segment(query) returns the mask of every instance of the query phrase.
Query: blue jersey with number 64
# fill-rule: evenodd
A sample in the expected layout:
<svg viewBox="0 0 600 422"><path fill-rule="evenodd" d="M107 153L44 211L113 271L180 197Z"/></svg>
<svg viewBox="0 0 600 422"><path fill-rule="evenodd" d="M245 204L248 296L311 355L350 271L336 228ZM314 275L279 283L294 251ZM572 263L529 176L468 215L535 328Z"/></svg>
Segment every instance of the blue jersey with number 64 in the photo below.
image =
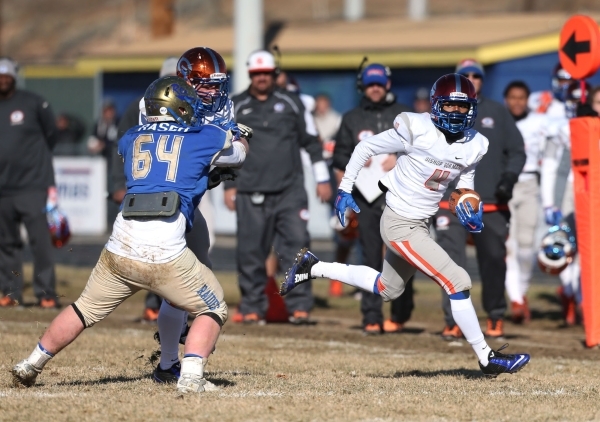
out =
<svg viewBox="0 0 600 422"><path fill-rule="evenodd" d="M189 127L167 122L139 125L128 130L119 141L118 152L123 157L126 180L127 193L141 194L174 191L178 193L181 200L180 209L187 221L187 231L191 230L193 224L194 212L207 188L210 165L219 152L230 147L231 143L226 131L215 125L209 124L198 127Z"/></svg>

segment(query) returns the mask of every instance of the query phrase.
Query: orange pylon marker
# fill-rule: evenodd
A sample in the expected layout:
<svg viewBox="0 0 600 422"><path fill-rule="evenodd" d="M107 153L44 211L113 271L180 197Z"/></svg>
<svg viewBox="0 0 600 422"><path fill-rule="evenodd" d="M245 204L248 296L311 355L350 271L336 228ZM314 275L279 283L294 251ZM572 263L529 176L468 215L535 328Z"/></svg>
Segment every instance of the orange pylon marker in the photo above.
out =
<svg viewBox="0 0 600 422"><path fill-rule="evenodd" d="M597 216L600 212L600 118L594 117L572 118L570 122L571 140L571 157L574 176L575 216L577 232L577 248L580 256L581 272L581 282L586 343L588 347L600 346L600 220Z"/></svg>
<svg viewBox="0 0 600 422"><path fill-rule="evenodd" d="M268 277L267 284L265 290L268 300L269 306L265 316L266 323L285 322L289 322L287 308L284 300L279 293L279 288L274 277Z"/></svg>

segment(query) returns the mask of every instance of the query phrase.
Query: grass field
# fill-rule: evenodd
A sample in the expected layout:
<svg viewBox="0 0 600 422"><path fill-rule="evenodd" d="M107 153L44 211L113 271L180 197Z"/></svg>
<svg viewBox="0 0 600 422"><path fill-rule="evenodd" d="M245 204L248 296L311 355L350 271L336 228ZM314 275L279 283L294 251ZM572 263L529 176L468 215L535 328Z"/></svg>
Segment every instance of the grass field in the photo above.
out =
<svg viewBox="0 0 600 422"><path fill-rule="evenodd" d="M416 282L416 311L404 334L364 337L360 331L358 303L351 298L326 299L327 283L318 279L314 289L320 299L313 315L317 325L300 327L283 324L274 324L261 327L226 324L207 368L207 378L222 387L220 391L194 396L176 396L173 386L157 385L150 378L153 367L150 357L157 346L152 337L156 327L135 322L141 313L143 294L137 294L104 321L86 332L48 365L34 388L12 388L9 371L13 364L28 355L45 328L57 312L28 307L20 310L0 310L0 420L103 420L223 420L283 420L287 421L354 420L374 421L393 420L500 420L506 421L600 420L600 351L584 349L582 328L560 328L559 307L554 298L555 286L534 285L530 297L535 319L526 327L506 324L507 340L489 342L494 349L509 341L509 350L532 353L532 362L521 373L490 379L482 377L472 350L466 342L444 342L438 335L443 326L438 286L429 281ZM59 288L64 305L76 299L91 269L59 267ZM218 273L232 310L239 297L233 273ZM479 291L476 284L473 301L478 305ZM34 301L29 288L24 299ZM30 279L30 268L23 277Z"/></svg>

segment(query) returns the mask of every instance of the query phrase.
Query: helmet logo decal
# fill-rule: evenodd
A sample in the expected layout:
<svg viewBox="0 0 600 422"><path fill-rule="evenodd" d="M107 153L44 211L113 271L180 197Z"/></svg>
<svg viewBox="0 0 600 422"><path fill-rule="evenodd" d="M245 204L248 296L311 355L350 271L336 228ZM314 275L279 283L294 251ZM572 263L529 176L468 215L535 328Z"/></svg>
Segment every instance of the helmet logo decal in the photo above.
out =
<svg viewBox="0 0 600 422"><path fill-rule="evenodd" d="M449 95L450 99L453 100L466 100L468 99L468 95L466 93L460 92L451 92Z"/></svg>
<svg viewBox="0 0 600 422"><path fill-rule="evenodd" d="M494 119L491 117L485 117L481 119L481 123L483 128L494 128Z"/></svg>
<svg viewBox="0 0 600 422"><path fill-rule="evenodd" d="M189 61L186 57L181 57L178 63L178 69L181 74L186 78L187 78L192 67L190 62Z"/></svg>
<svg viewBox="0 0 600 422"><path fill-rule="evenodd" d="M160 113L164 115L167 114L168 111L166 107L164 107L164 106L160 108L159 111Z"/></svg>
<svg viewBox="0 0 600 422"><path fill-rule="evenodd" d="M210 76L211 79L225 79L227 75L224 73L212 73Z"/></svg>

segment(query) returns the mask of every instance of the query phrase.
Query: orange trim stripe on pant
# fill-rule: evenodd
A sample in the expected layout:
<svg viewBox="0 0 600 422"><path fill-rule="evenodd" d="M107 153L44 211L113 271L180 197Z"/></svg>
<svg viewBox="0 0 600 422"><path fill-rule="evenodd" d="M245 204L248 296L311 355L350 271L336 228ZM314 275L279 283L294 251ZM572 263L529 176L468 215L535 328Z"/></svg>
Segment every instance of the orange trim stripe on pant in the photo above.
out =
<svg viewBox="0 0 600 422"><path fill-rule="evenodd" d="M408 241L402 241L400 245L395 242L391 241L392 246L411 264L422 271L442 287L445 286L450 294L456 293L454 286L450 281L413 250Z"/></svg>

